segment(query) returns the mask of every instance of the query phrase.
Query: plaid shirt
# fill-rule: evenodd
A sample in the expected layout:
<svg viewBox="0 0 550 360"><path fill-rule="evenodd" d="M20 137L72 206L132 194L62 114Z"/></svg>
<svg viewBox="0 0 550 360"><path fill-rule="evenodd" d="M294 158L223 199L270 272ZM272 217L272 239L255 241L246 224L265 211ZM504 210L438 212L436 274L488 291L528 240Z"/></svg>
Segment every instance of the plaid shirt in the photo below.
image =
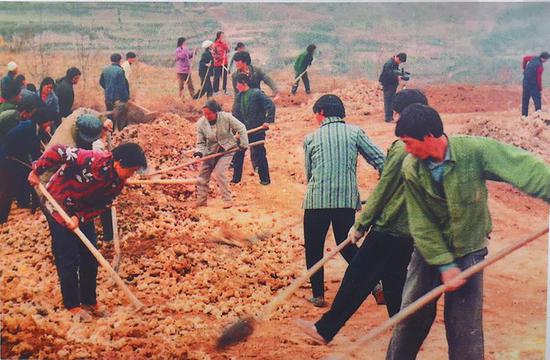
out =
<svg viewBox="0 0 550 360"><path fill-rule="evenodd" d="M57 171L50 179L46 186L51 194L65 210L69 216L77 216L81 224L102 213L110 207L114 199L122 190L124 183L118 176L113 166L113 160L111 152L85 150L61 145L56 145L44 153L38 160L33 163L33 169L39 175L52 168L59 167ZM61 216L48 204L48 208L58 223L64 224Z"/></svg>
<svg viewBox="0 0 550 360"><path fill-rule="evenodd" d="M356 177L357 157L358 153L362 155L368 163L380 172L383 168L385 158L383 152L375 145L371 141L362 129L356 126L348 125L341 119L337 117L329 117L324 120L320 128L313 133L308 135L304 141L306 175L308 183L305 199L303 205L303 209L344 208L360 209L360 200Z"/></svg>

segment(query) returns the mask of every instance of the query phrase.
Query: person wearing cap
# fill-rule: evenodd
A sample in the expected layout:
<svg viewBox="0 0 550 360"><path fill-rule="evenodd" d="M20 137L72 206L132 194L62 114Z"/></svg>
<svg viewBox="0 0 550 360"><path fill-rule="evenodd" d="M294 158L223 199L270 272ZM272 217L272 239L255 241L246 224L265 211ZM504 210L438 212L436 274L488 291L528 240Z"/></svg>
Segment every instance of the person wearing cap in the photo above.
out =
<svg viewBox="0 0 550 360"><path fill-rule="evenodd" d="M233 58L237 69L237 71L232 74L232 81L235 94L239 93L238 92L236 85L237 84L236 79L238 74L243 74L247 75L250 81L250 87L253 88L261 89L260 83L263 81L270 88L272 92L272 97L277 97L278 93L276 85L272 79L261 69L252 65L250 55L247 51L242 51L235 54Z"/></svg>
<svg viewBox="0 0 550 360"><path fill-rule="evenodd" d="M79 228L96 248L97 244L93 218L111 208L114 199L120 194L127 180L137 171L147 167L147 160L141 147L134 143L125 143L114 148L112 152L87 150L61 145L57 145L49 149L32 165L33 169L29 175L28 180L34 187L40 183L40 175L51 169L58 169L47 184L47 190L64 209L71 219L70 223L64 221L60 214L55 211L48 201L45 206L48 211L47 219L52 239L52 248L60 284L64 307L78 320L89 321L92 315L104 316L108 313L97 302L96 285L98 263L92 254L74 233L74 229Z"/></svg>
<svg viewBox="0 0 550 360"><path fill-rule="evenodd" d="M204 40L201 46L204 50L204 51L199 62L199 67L198 71L201 82L201 88L194 97L196 99L200 99L205 93L209 99L213 94L211 78L213 73L213 66L214 60L212 54L212 50L213 42L209 40Z"/></svg>
<svg viewBox="0 0 550 360"><path fill-rule="evenodd" d="M105 103L107 111L110 111L114 109L115 102L119 101L122 102L127 102L130 95L128 81L125 76L125 73L120 64L122 58L120 54L116 53L110 56L111 64L104 68L101 74L99 82L100 86L104 89L105 99Z"/></svg>
<svg viewBox="0 0 550 360"><path fill-rule="evenodd" d="M204 156L226 151L236 147L245 151L248 146L248 137L245 125L236 118L230 113L221 111L220 105L214 100L210 98L203 107L203 116L197 121L197 150L192 156L200 158ZM196 206L206 206L209 189L209 182L212 175L214 176L218 185L221 196L225 204L223 208L229 208L232 202L231 193L228 182L227 173L232 158L232 154L227 154L220 157L202 162L197 184L197 201Z"/></svg>
<svg viewBox="0 0 550 360"><path fill-rule="evenodd" d="M121 65L124 71L126 79L127 79L130 96L130 100L135 100L136 95L135 92L135 86L133 74L133 68L137 62L138 58L135 52L130 51L126 53L126 60Z"/></svg>
<svg viewBox="0 0 550 360"><path fill-rule="evenodd" d="M384 102L385 122L389 122L393 121L393 112L392 103L398 87L401 72L399 69L399 65L406 62L408 56L404 53L399 53L390 58L383 66L379 79L379 81L382 87L384 96Z"/></svg>
<svg viewBox="0 0 550 360"><path fill-rule="evenodd" d="M276 109L272 99L259 89L251 88L249 78L243 73L237 75L236 80L238 93L235 97L232 112L235 117L245 124L247 130L253 129L262 126L267 130L269 127L269 123L274 123ZM251 159L253 167L258 172L261 185L270 185L270 179L269 168L265 146L262 144L251 148ZM232 183L240 183L242 175L245 151L240 149L235 155L233 159L233 174ZM265 131L261 131L250 135L248 140L251 142L265 140Z"/></svg>
<svg viewBox="0 0 550 360"><path fill-rule="evenodd" d="M215 41L213 45L214 70L213 89L213 93L218 93L219 89L220 77L222 80L222 89L226 94L227 88L228 55L230 48L228 44L225 40L225 35L223 31L217 32Z"/></svg>
<svg viewBox="0 0 550 360"><path fill-rule="evenodd" d="M175 53L175 64L179 85L179 97L183 97L184 86L187 81L188 90L192 97L195 93L195 92L191 76L191 62L194 55L196 55L196 50L194 51L190 50L187 46L185 37L180 37L177 41L177 47Z"/></svg>
<svg viewBox="0 0 550 360"><path fill-rule="evenodd" d="M234 59L235 54L236 54L240 52L248 52L246 47L244 43L239 41L234 49L235 53L233 56L229 64L228 70L231 72L233 67Z"/></svg>
<svg viewBox="0 0 550 360"><path fill-rule="evenodd" d="M77 67L72 67L67 70L65 76L57 80L56 85L57 85L56 90L59 102L59 114L61 119L68 117L72 113L72 109L74 102L74 85L78 84L81 76L81 72Z"/></svg>
<svg viewBox="0 0 550 360"><path fill-rule="evenodd" d="M0 83L0 96L5 99L7 99L7 92L6 94L7 87L9 82L15 79L15 78L18 73L18 66L15 62L11 61L13 62L8 63L7 68L8 72L7 73L2 79Z"/></svg>

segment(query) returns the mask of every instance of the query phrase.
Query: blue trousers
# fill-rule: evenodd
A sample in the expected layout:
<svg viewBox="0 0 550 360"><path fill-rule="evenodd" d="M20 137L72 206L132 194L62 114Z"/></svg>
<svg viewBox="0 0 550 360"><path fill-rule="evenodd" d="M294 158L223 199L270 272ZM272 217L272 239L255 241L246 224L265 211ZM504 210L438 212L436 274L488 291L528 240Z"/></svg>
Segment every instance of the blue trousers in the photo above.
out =
<svg viewBox="0 0 550 360"><path fill-rule="evenodd" d="M522 116L528 116L529 101L532 97L535 107L536 111L541 109L541 91L535 87L531 87L523 86L522 99Z"/></svg>

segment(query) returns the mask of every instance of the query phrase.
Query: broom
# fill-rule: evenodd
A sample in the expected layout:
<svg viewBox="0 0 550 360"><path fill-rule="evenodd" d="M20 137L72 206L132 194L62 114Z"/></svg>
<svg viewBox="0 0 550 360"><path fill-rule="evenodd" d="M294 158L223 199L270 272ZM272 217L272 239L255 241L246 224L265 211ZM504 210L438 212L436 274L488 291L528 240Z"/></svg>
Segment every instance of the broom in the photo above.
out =
<svg viewBox="0 0 550 360"><path fill-rule="evenodd" d="M385 332L389 329L403 321L422 308L439 297L445 292L446 286L442 284L421 297L392 317L360 338L344 353L334 354L324 360L339 360L348 358L360 349L364 349L365 345ZM455 279L460 280L465 280L480 271L519 249L543 235L549 232L547 225L534 233L506 247L495 254L461 272Z"/></svg>
<svg viewBox="0 0 550 360"><path fill-rule="evenodd" d="M286 300L313 275L327 262L337 254L346 246L351 243L351 238L345 240L312 267L303 275L297 279L289 286L283 290L273 299L269 303L265 305L261 312L255 316L249 315L239 319L234 323L230 325L223 330L221 335L217 340L216 347L219 349L228 347L245 340L253 333L255 326L258 322L268 320L277 307Z"/></svg>

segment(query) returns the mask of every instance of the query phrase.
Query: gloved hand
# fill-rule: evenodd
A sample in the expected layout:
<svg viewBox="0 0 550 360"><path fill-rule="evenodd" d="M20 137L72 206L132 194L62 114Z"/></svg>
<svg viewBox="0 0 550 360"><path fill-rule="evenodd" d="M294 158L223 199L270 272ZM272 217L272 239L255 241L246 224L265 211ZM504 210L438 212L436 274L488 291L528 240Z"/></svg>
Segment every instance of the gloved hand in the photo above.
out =
<svg viewBox="0 0 550 360"><path fill-rule="evenodd" d="M364 231L360 231L354 228L353 226L350 230L349 229L348 236L346 240L351 238L351 243L354 244L358 242L364 235L365 233Z"/></svg>
<svg viewBox="0 0 550 360"><path fill-rule="evenodd" d="M201 152L197 151L193 153L193 157L200 158L204 157L203 156L203 154Z"/></svg>

